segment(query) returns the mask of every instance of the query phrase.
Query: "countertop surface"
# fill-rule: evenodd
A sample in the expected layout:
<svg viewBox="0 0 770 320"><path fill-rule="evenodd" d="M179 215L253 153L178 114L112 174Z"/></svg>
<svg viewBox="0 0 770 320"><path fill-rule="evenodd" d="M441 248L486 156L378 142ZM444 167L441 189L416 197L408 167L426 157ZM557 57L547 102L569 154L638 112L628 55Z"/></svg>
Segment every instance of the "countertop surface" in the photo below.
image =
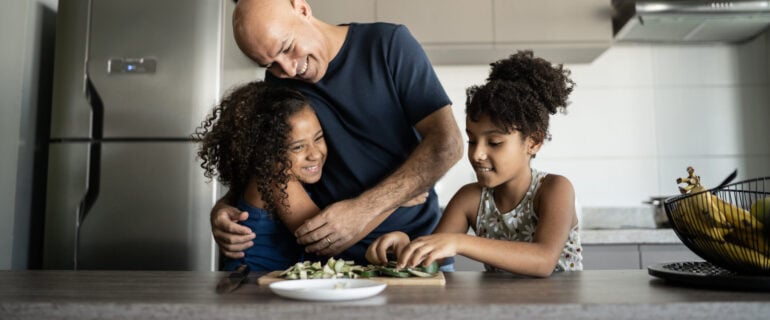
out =
<svg viewBox="0 0 770 320"><path fill-rule="evenodd" d="M507 274L494 274L478 272L459 272L446 274L446 287L422 286L390 286L378 295L367 299L341 302L309 302L285 299L275 295L266 287L257 286L256 279L260 274L251 274L248 282L232 293L215 294L216 283L227 274L222 272L147 271L0 271L0 319L166 319L173 318L196 319L372 319L660 319L766 319L770 311L770 293L729 291L679 286L649 275L646 270L598 270L560 273L544 279L522 278Z"/></svg>
<svg viewBox="0 0 770 320"><path fill-rule="evenodd" d="M581 242L586 245L612 245L633 244L637 245L650 244L675 244L682 245L681 241L671 228L657 228L654 219L655 208L649 205L644 206L612 207L582 207L581 212Z"/></svg>
<svg viewBox="0 0 770 320"><path fill-rule="evenodd" d="M581 243L585 245L606 245L629 244L677 244L682 245L681 241L672 229L668 228L652 229L643 229L585 229L581 230Z"/></svg>

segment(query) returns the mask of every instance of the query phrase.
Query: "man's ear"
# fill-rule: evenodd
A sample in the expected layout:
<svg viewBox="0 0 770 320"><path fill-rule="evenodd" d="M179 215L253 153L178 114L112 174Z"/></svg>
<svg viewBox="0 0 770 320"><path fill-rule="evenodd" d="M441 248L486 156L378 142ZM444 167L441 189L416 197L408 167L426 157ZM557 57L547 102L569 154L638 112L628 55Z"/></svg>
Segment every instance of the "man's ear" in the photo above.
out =
<svg viewBox="0 0 770 320"><path fill-rule="evenodd" d="M293 0L291 1L293 9L300 14L305 17L309 17L312 16L312 11L309 4L308 4L306 0Z"/></svg>

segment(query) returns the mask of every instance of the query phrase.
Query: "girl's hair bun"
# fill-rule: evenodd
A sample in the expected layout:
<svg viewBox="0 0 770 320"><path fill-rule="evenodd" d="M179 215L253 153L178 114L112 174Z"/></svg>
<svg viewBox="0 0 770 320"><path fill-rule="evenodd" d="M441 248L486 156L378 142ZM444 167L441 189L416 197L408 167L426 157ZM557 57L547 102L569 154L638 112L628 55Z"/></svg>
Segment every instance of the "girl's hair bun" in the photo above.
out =
<svg viewBox="0 0 770 320"><path fill-rule="evenodd" d="M532 51L520 51L504 59L491 63L491 70L486 83L479 86L472 86L467 89L466 114L471 121L478 121L484 116L488 116L494 125L509 132L516 130L520 131L523 137L533 137L537 143L549 139L549 117L559 111L565 111L568 103L568 98L575 84L570 78L570 72L561 65L554 65L548 61L534 56Z"/></svg>
<svg viewBox="0 0 770 320"><path fill-rule="evenodd" d="M491 63L491 69L487 82L503 81L512 82L518 87L526 87L527 91L536 93L538 99L550 114L555 114L560 108L565 109L568 103L567 99L574 87L574 83L569 77L571 72L562 65L554 65L550 62L540 57L535 57L531 50L519 51L508 58Z"/></svg>

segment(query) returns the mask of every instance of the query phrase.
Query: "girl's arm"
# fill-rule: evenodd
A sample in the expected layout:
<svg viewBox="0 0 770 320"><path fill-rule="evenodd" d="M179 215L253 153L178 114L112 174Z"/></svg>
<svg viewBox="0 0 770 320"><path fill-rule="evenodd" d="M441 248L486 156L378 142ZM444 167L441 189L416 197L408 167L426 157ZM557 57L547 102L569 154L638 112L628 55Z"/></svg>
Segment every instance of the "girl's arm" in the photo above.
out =
<svg viewBox="0 0 770 320"><path fill-rule="evenodd" d="M478 207L480 196L480 188L474 183L462 187L453 197L448 204L442 215L441 219L433 233L467 233L468 228L470 221L475 221L475 214L471 208ZM375 264L384 264L388 262L388 253L394 254L399 260L402 268L405 263L402 253L405 248L409 245L410 241L408 235L400 231L394 231L381 236L374 241L367 249L366 257L369 262Z"/></svg>
<svg viewBox="0 0 770 320"><path fill-rule="evenodd" d="M287 203L289 205L289 209L288 213L283 207L279 209L279 216L281 220L292 233L308 219L316 215L320 210L315 203L314 203L301 183L295 179L289 179L286 190L288 196Z"/></svg>
<svg viewBox="0 0 770 320"><path fill-rule="evenodd" d="M433 233L467 233L469 226L475 227L475 222L477 213L477 209L480 203L481 191L481 187L476 183L472 183L464 186L459 190L454 195L447 205L437 226Z"/></svg>
<svg viewBox="0 0 770 320"><path fill-rule="evenodd" d="M538 213L539 221L531 243L488 239L477 237L471 241L463 243L460 253L467 257L513 273L539 277L545 277L550 276L561 254L570 231L577 223L574 195L574 190L569 180L562 176L550 174L546 178L534 198L534 210Z"/></svg>
<svg viewBox="0 0 770 320"><path fill-rule="evenodd" d="M571 228L577 224L574 203L574 190L571 184L566 178L556 175L548 175L535 198L534 208L539 216L539 223L532 243L490 239L459 234L436 234L414 240L403 252L406 266L415 266L420 263L427 264L436 259L459 254L513 273L541 277L550 276L559 258Z"/></svg>
<svg viewBox="0 0 770 320"><path fill-rule="evenodd" d="M388 237L391 233L382 236L367 250L368 256L373 252L377 253L389 250L397 254L399 269L408 266L412 267L422 263L426 266L436 260L456 255L456 247L464 238L473 237L466 234L470 225L475 227L476 211L480 203L481 188L476 182L464 186L454 195L446 207L438 224L432 235L417 238L406 247L401 243L382 241L378 240ZM415 253L415 249L421 244L433 240L438 241L431 246L425 247Z"/></svg>

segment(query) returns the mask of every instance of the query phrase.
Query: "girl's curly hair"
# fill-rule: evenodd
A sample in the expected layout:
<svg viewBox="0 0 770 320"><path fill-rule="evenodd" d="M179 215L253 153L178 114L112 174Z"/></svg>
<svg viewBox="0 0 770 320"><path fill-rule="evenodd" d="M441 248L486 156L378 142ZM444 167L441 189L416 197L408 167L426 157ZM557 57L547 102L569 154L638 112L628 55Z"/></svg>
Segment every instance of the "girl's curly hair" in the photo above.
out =
<svg viewBox="0 0 770 320"><path fill-rule="evenodd" d="M205 171L204 175L211 180L216 175L221 183L234 191L233 195L242 195L251 180L255 178L256 186L266 204L266 208L270 213L279 207L288 209L286 188L289 177L286 170L292 166L287 156L288 138L291 128L288 122L289 117L309 105L306 99L297 91L288 88L275 86L261 81L255 81L239 87L229 93L195 131L192 138L201 144L197 154L202 161L201 166Z"/></svg>
<svg viewBox="0 0 770 320"><path fill-rule="evenodd" d="M492 68L485 84L480 86L473 86L467 89L466 114L472 121L479 121L482 116L488 115L493 124L510 132L517 129L521 132L523 138L532 137L538 144L551 137L548 131L549 121L549 116L559 111L565 111L568 97L572 91L575 84L570 78L570 70L564 69L562 64L553 65L547 60L533 56L533 51L520 51L508 58L500 60L490 64Z"/></svg>

